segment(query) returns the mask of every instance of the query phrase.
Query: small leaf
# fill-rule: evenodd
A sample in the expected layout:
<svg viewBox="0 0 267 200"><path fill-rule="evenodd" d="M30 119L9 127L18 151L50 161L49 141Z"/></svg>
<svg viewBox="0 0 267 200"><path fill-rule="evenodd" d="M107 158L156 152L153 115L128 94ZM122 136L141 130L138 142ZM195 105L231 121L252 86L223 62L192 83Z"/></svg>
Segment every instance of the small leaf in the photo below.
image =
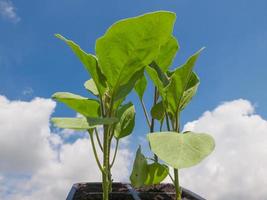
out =
<svg viewBox="0 0 267 200"><path fill-rule="evenodd" d="M195 95L199 85L199 79L195 73L192 73L190 80L187 86L185 91L184 92L180 102L180 107L179 109L180 111L183 110L192 99L194 95Z"/></svg>
<svg viewBox="0 0 267 200"><path fill-rule="evenodd" d="M91 118L99 117L100 107L100 105L98 101L91 99L86 98L81 96L66 92L58 92L54 94L53 94L52 98L65 104L72 109L86 117L93 117Z"/></svg>
<svg viewBox="0 0 267 200"><path fill-rule="evenodd" d="M165 179L168 174L169 170L167 166L163 164L157 163L148 164L146 159L144 155L143 155L141 151L140 145L137 151L131 175L130 177L131 183L134 187L148 186L151 185L158 184Z"/></svg>
<svg viewBox="0 0 267 200"><path fill-rule="evenodd" d="M142 69L134 73L131 78L126 84L122 85L119 86L117 91L113 94L114 96L114 100L117 101L123 99L129 94L136 84L136 83L140 78L143 74L144 73L144 69Z"/></svg>
<svg viewBox="0 0 267 200"><path fill-rule="evenodd" d="M195 165L202 161L206 157L212 152L215 146L215 142L213 138L207 134L199 133L188 132L185 134L179 134L176 132L160 132L158 133L152 133L148 134L148 139L150 143L151 150L162 160L174 168L177 169L187 168Z"/></svg>
<svg viewBox="0 0 267 200"><path fill-rule="evenodd" d="M169 170L168 166L164 165L165 164L156 163L152 163L147 166L147 171L148 171L146 180L145 181L144 185L148 186L158 184L160 183L168 176Z"/></svg>
<svg viewBox="0 0 267 200"><path fill-rule="evenodd" d="M97 87L93 79L89 79L91 80L87 80L84 84L84 87L90 92L94 95L97 96L99 95Z"/></svg>
<svg viewBox="0 0 267 200"><path fill-rule="evenodd" d="M143 96L147 86L147 81L145 75L143 75L136 83L134 88L136 93L138 94L138 96L140 99L141 101L143 98Z"/></svg>
<svg viewBox="0 0 267 200"><path fill-rule="evenodd" d="M51 121L54 125L60 128L66 129L81 130L86 130L96 127L94 126L90 126L86 118L52 118Z"/></svg>
<svg viewBox="0 0 267 200"><path fill-rule="evenodd" d="M143 186L147 178L147 162L145 157L141 152L141 147L139 146L138 150L137 150L135 159L132 171L130 178L131 184L135 187L139 187Z"/></svg>
<svg viewBox="0 0 267 200"><path fill-rule="evenodd" d="M178 42L174 36L171 36L169 40L165 44L160 47L160 52L157 58L157 59L154 60L157 65L161 68L163 72L166 72L171 65L175 57L176 53L179 49L179 45Z"/></svg>
<svg viewBox="0 0 267 200"><path fill-rule="evenodd" d="M202 48L187 60L187 62L181 67L175 70L172 74L170 80L170 82L167 87L164 88L165 93L162 97L169 113L173 116L175 116L181 106L181 101L183 97L184 93L188 87L190 80L192 80L193 68L197 59L203 48Z"/></svg>
<svg viewBox="0 0 267 200"><path fill-rule="evenodd" d="M160 122L163 118L164 120L165 112L164 106L162 101L160 101L160 102L154 105L151 110L151 116L155 119L159 120Z"/></svg>
<svg viewBox="0 0 267 200"><path fill-rule="evenodd" d="M135 109L133 104L131 103L130 103L123 105L118 111L118 118L120 119L115 128L115 132L114 136L118 139L125 137L132 133L135 123Z"/></svg>
<svg viewBox="0 0 267 200"><path fill-rule="evenodd" d="M159 92L162 97L163 99L165 95L164 87L166 87L163 82L160 78L161 77L155 69L150 66L147 66L146 69L146 71L148 75L154 84L157 88Z"/></svg>
<svg viewBox="0 0 267 200"><path fill-rule="evenodd" d="M119 121L118 118L113 117L111 118L87 118L87 120L90 125L90 126L103 125L108 125L113 124Z"/></svg>
<svg viewBox="0 0 267 200"><path fill-rule="evenodd" d="M67 39L61 35L60 34L56 34L55 36L60 39L64 41L72 50L75 54L80 60L90 75L93 79L101 95L103 95L106 89L106 79L105 77L101 71L98 65L98 62L95 56L87 53L81 49L79 45L72 41Z"/></svg>

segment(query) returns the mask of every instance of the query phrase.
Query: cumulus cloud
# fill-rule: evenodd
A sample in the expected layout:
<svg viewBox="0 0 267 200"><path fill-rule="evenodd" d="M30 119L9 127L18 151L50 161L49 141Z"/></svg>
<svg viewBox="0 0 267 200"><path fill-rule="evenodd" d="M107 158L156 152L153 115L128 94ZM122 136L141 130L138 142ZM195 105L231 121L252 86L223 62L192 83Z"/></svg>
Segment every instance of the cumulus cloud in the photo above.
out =
<svg viewBox="0 0 267 200"><path fill-rule="evenodd" d="M20 21L20 17L17 15L16 10L16 9L13 4L10 0L0 0L0 16L2 16L2 18L6 19L14 23L16 23Z"/></svg>
<svg viewBox="0 0 267 200"><path fill-rule="evenodd" d="M17 101L11 101L0 95L0 194L0 199L13 200L39 200L48 199L53 200L64 199L73 183L87 181L100 181L100 177L93 155L89 139L79 133L80 138L70 142L67 136L68 131L53 133L50 129L49 120L56 104L49 99L37 98L29 102ZM233 200L240 199L263 200L267 198L267 192L264 188L267 184L267 121L255 113L254 106L248 101L241 99L221 104L213 110L205 112L198 120L185 124L184 130L190 130L209 133L216 139L216 149L210 156L197 166L187 169L180 170L181 180L181 185L209 199L216 200L222 200L226 199ZM127 139L119 151L118 158L113 171L114 179L118 181L128 181L133 155L127 147ZM76 133L68 132L72 135Z"/></svg>
<svg viewBox="0 0 267 200"><path fill-rule="evenodd" d="M65 198L73 183L87 181L100 181L101 176L98 171L93 155L89 139L85 137L78 139L72 143L66 142L60 134L52 133L49 127L49 120L56 104L49 99L37 98L29 102L17 101L11 101L0 95L0 156L1 160L0 165L0 199L13 200L32 200L36 199L41 200L45 199L56 200ZM126 181L129 173L129 162L131 154L124 144L118 154L117 160L114 166L113 175L114 180L121 181Z"/></svg>
<svg viewBox="0 0 267 200"><path fill-rule="evenodd" d="M254 106L248 101L240 99L233 101L224 103L212 111L207 111L197 120L186 124L184 130L192 130L196 132L204 132L209 133L216 139L216 147L214 152L207 159L197 166L187 169L181 170L182 185L200 194L208 199L217 200L222 200L226 199L231 200L241 199L260 200L267 199L267 192L266 188L267 182L267 121L255 113Z"/></svg>

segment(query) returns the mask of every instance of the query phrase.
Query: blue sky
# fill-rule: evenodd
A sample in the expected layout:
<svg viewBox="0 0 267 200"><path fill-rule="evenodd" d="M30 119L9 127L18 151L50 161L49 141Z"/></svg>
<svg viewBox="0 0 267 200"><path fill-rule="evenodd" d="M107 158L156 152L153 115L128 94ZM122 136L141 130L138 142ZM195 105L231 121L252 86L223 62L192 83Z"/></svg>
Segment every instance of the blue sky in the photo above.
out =
<svg viewBox="0 0 267 200"><path fill-rule="evenodd" d="M19 1L13 1L13 6L16 7L17 21L2 17L0 23L0 93L11 99L29 100L36 96L48 98L56 91L68 91L80 94L87 95L83 87L83 82L88 79L88 75L79 61L63 43L54 37L54 33L60 33L76 42L87 51L93 53L95 40L102 35L109 26L117 20L142 14L146 12L160 10L169 10L178 14L174 32L179 41L181 48L177 55L173 65L175 67L183 63L188 57L203 46L207 47L197 63L196 70L200 77L201 83L197 96L183 113L182 119L183 123L195 119L206 110L213 108L221 102L244 97L257 105L257 112L267 118L267 95L265 91L267 68L267 4L266 0L226 1L196 1L186 0L169 1L165 0L145 1L88 1L83 0L77 1L67 1L46 1L42 2L32 1L23 2ZM74 115L62 105L58 105L55 115L66 116ZM143 113L137 104L137 123L143 123ZM145 101L151 101L152 87L145 96ZM144 130L137 127L135 133L142 135ZM132 93L130 100L137 101L136 95Z"/></svg>
<svg viewBox="0 0 267 200"><path fill-rule="evenodd" d="M81 94L87 94L82 85L87 78L87 74L80 63L68 48L54 37L53 33L60 33L74 40L89 52L94 52L94 42L116 20L141 14L146 12L160 10L169 10L177 13L177 20L174 33L180 43L181 48L173 65L177 66L185 61L187 57L202 46L207 47L197 65L196 70L201 79L201 85L197 95L184 113L183 121L193 120L204 111L212 108L223 101L239 98L246 98L258 105L257 111L264 116L267 117L267 95L265 91L267 68L267 2L263 0L216 1L212 0L199 1L187 0L155 0L151 1L145 0L130 1L126 0L105 1L101 0L95 1L87 1L83 0L75 1L70 0L62 1L45 0L47 1L13 1L17 14L20 19L16 24L7 19L1 18L0 23L0 93L11 99L29 99L34 96L49 97L54 91L70 91ZM57 110L59 114L69 112L59 105ZM23 95L23 91L32 88L32 95ZM151 90L147 97L151 96Z"/></svg>
<svg viewBox="0 0 267 200"><path fill-rule="evenodd" d="M48 98L56 91L67 91L86 96L87 93L82 84L89 78L81 63L64 43L54 37L54 33L59 33L73 40L89 53L94 53L94 45L97 38L103 35L106 29L117 20L142 14L146 12L161 10L168 10L176 13L177 19L174 30L174 34L178 39L181 47L173 64L173 68L185 62L187 58L200 48L206 46L205 50L201 55L196 66L196 71L200 77L201 83L197 94L182 115L182 123L198 119L205 111L214 109L223 102L243 98L249 101L235 101L218 106L226 111L216 110L212 112L215 118L214 127L209 129L209 124L200 119L195 129L214 130L223 143L227 143L224 139L226 130L234 134L238 132L235 128L243 126L242 133L247 131L248 138L236 143L238 156L242 154L245 161L248 153L251 159L255 158L254 163L265 160L266 154L262 153L267 146L260 141L267 141L266 130L267 107L266 79L267 69L267 0L222 0L204 0L200 1L192 0L112 0L108 1L100 0L95 1L81 0L63 0L59 1L51 0L40 1L32 0L23 1L13 0L0 0L0 97L5 96L10 100L18 100L29 101L36 97ZM136 104L137 115L136 128L132 137L143 136L147 132L144 128L144 117L140 105ZM43 127L43 121L49 127L48 120L55 106L50 102L43 102L40 108L45 113L43 118L47 119L40 122L40 127ZM244 161L240 167L229 162L229 166L236 166L237 170L229 173L229 184L234 176L242 175L248 171L237 171L243 169L254 169L258 166L251 167ZM58 104L52 116L71 116L76 115L63 105ZM258 188L266 183L266 176L259 174L258 178L253 183L258 183ZM152 101L151 97L153 92L151 85L145 96L145 101ZM218 146L220 158L225 156L225 147L220 146L221 142ZM248 146L251 140L256 138L263 138L256 141L256 139L244 154L244 145ZM218 123L216 116L222 117L220 112L227 113L222 121ZM221 161L212 157L210 166L214 166ZM134 93L128 98L134 102L138 99ZM231 159L226 156L224 160L220 162L222 166ZM34 124L34 114L30 114L29 121ZM12 106L17 107L15 101L10 106L12 111L17 115ZM258 137L250 135L252 129L256 131ZM249 118L251 116L249 123L245 124L242 120ZM254 157L254 150L263 157ZM30 104L39 106L40 102L33 101ZM237 120L231 118L230 108ZM259 115L253 115L254 106ZM24 126L26 133L31 126ZM251 174L252 179L256 177L253 170ZM251 191L244 187L239 191ZM4 106L7 101L0 98ZM224 122L231 124L230 126L223 126ZM221 188L219 180L216 190ZM208 115L203 118L212 121ZM266 169L266 163L262 165L262 169ZM53 173L50 180L55 181ZM5 132L0 130L0 137ZM11 135L7 131L5 137ZM235 141L240 141L239 135ZM6 158L13 158L7 154ZM32 136L36 135L33 129ZM229 185L230 189L236 186ZM20 118L22 126L24 121ZM29 143L24 143L26 148ZM233 123L229 123L229 117ZM217 130L217 124L221 129ZM262 170L257 170L264 174Z"/></svg>

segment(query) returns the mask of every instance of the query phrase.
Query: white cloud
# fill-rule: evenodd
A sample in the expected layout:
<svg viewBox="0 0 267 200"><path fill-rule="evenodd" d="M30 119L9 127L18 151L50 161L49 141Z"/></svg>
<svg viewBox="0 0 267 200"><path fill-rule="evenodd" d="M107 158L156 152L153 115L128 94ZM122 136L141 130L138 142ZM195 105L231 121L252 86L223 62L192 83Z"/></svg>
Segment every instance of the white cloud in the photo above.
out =
<svg viewBox="0 0 267 200"><path fill-rule="evenodd" d="M212 134L216 141L216 147L214 152L203 162L193 168L181 170L182 185L200 194L208 199L217 200L222 200L226 199L231 200L241 199L260 200L267 199L267 192L266 188L267 182L267 121L260 116L254 113L254 106L248 101L242 99L224 103L212 111L207 111L197 120L186 124L184 130L193 130L197 132L206 132Z"/></svg>
<svg viewBox="0 0 267 200"><path fill-rule="evenodd" d="M15 101L11 101L0 95L0 156L1 160L0 165L0 199L13 200L31 200L36 199L40 200L44 199L56 200L65 198L73 183L85 181L100 181L101 176L98 171L93 155L89 139L85 137L77 140L73 143L66 143L58 134L52 133L49 128L49 119L55 107L55 103L47 99L37 98L29 102ZM120 149L113 171L114 179L117 180L126 181L128 177L131 153L125 146Z"/></svg>
<svg viewBox="0 0 267 200"><path fill-rule="evenodd" d="M0 181L0 199L13 200L39 200L48 199L53 200L64 199L73 183L85 181L100 181L100 177L92 152L88 137L82 137L72 143L67 143L62 136L68 132L58 134L52 133L49 127L49 119L55 107L55 103L49 99L36 98L30 102L12 101L0 96ZM254 106L248 101L242 99L224 103L213 110L205 112L198 120L186 124L185 130L191 130L210 133L216 139L216 148L214 153L197 166L180 171L181 177L181 185L209 199L216 200L228 199L232 200L241 199L262 200L267 198L267 192L264 188L267 184L267 121L262 118L254 112ZM126 140L122 145L113 173L115 180L127 181L133 158L133 154L128 150Z"/></svg>
<svg viewBox="0 0 267 200"><path fill-rule="evenodd" d="M10 0L0 0L0 15L4 18L14 23L16 23L20 21L21 20L19 16L17 15L16 10L16 9L13 4Z"/></svg>

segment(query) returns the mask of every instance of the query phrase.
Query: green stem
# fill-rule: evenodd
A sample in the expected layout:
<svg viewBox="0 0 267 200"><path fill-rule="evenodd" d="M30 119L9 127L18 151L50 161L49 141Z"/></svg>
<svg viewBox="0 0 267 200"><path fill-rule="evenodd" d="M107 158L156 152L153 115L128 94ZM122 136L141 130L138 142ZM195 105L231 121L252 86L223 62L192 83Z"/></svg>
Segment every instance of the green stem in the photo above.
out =
<svg viewBox="0 0 267 200"><path fill-rule="evenodd" d="M171 178L174 184L176 193L176 199L174 200L181 200L181 191L179 183L179 174L178 169L174 169L174 178L171 177L171 175L169 175ZM180 121L179 114L178 112L176 120L175 129L173 126L173 131L179 132L179 125ZM166 113L166 120L167 130L169 131L171 130L169 122L169 118L167 112Z"/></svg>
<svg viewBox="0 0 267 200"><path fill-rule="evenodd" d="M174 169L174 182L176 194L176 200L181 200L181 192L179 184L179 176L178 169Z"/></svg>
<svg viewBox="0 0 267 200"><path fill-rule="evenodd" d="M98 134L97 128L95 128L95 132L98 144L102 152L103 152L103 148L99 137L99 132Z"/></svg>
<svg viewBox="0 0 267 200"><path fill-rule="evenodd" d="M93 133L89 133L91 141L93 152L98 166L101 171L102 173L103 171L103 169L100 163L97 153L94 141L93 137Z"/></svg>
<svg viewBox="0 0 267 200"><path fill-rule="evenodd" d="M114 155L110 166L111 169L114 164L115 160L117 153L119 144L118 146L119 142L119 141L120 140L116 139L116 143Z"/></svg>
<svg viewBox="0 0 267 200"><path fill-rule="evenodd" d="M176 194L176 200L181 200L181 189L179 183L179 174L178 169L174 169L174 177ZM175 130L173 131L176 131L178 135L180 131L180 112L178 112L176 116L175 123Z"/></svg>
<svg viewBox="0 0 267 200"><path fill-rule="evenodd" d="M146 118L147 125L150 127L151 127L151 122L150 122L146 107L145 106L143 99L140 99L142 107L143 110Z"/></svg>
<svg viewBox="0 0 267 200"><path fill-rule="evenodd" d="M157 101L157 87L155 87L154 90L154 95L153 106L156 105ZM152 115L151 117L150 132L150 133L154 132L154 119ZM154 156L155 162L158 162L158 157L155 153Z"/></svg>
<svg viewBox="0 0 267 200"><path fill-rule="evenodd" d="M108 127L106 124L104 127L104 131L103 138L104 136L103 151L103 155L104 153L103 160L103 165L102 180L103 198L103 200L109 200L109 193L111 181L110 180L110 173L109 158L109 154L108 133Z"/></svg>

